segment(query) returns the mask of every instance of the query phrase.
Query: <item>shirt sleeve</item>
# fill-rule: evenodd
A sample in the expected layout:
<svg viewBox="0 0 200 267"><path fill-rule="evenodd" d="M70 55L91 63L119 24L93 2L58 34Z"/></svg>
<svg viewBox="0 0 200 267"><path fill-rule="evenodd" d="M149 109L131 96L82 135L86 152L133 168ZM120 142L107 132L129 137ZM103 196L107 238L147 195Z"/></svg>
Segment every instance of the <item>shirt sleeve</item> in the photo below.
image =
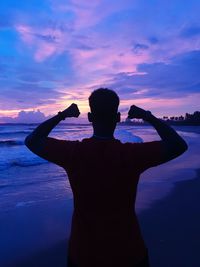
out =
<svg viewBox="0 0 200 267"><path fill-rule="evenodd" d="M149 168L159 165L165 162L166 162L165 157L166 148L162 141L151 141L153 142L135 143L129 143L128 154L129 160L133 162L130 162L139 170L140 174Z"/></svg>
<svg viewBox="0 0 200 267"><path fill-rule="evenodd" d="M42 147L40 154L41 157L62 167L66 167L71 165L71 164L74 160L75 154L76 156L78 146L80 142L78 141L73 141L61 140L49 137L47 137L43 146Z"/></svg>

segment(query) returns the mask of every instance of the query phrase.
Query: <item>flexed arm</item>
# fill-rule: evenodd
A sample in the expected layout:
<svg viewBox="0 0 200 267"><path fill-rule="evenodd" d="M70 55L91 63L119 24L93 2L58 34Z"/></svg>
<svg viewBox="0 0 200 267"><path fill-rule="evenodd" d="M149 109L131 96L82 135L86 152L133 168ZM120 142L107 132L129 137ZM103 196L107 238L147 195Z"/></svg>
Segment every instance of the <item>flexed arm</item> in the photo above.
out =
<svg viewBox="0 0 200 267"><path fill-rule="evenodd" d="M148 122L149 123L154 127L161 138L163 142L164 152L166 161L170 160L177 157L182 154L186 151L188 147L187 144L181 136L171 127L159 119L152 115L150 111L146 111L134 105L132 105L128 113L128 118L132 119L134 118L143 119L143 120Z"/></svg>
<svg viewBox="0 0 200 267"><path fill-rule="evenodd" d="M45 142L45 140L54 127L62 120L63 120L68 117L78 117L80 114L79 110L76 104L73 104L68 107L68 108L61 112L60 112L55 116L49 119L42 123L30 134L25 138L25 144L30 150L36 154L40 154L40 152Z"/></svg>

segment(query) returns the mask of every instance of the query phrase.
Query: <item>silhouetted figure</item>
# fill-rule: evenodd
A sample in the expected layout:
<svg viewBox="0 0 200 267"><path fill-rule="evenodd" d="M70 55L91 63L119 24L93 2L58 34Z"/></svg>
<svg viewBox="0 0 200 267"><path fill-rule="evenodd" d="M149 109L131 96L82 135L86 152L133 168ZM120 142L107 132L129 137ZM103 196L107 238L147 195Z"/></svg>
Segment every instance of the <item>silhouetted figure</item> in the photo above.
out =
<svg viewBox="0 0 200 267"><path fill-rule="evenodd" d="M74 207L68 253L68 266L89 267L145 267L149 266L147 249L141 234L134 207L135 203L137 186L140 174L149 168L161 164L177 157L187 150L187 145L183 139L170 127L147 111L135 106L131 106L127 116L131 119L136 118L148 121L156 130L161 137L161 141L157 141L141 143L127 143L123 144L113 136L116 125L120 120L120 113L118 112L119 98L115 92L108 89L101 88L94 91L89 98L89 104L92 112L88 113L88 118L93 127L93 136L79 141L58 140L47 136L52 129L62 120L68 117L78 117L80 113L76 104L73 104L62 112L41 124L26 138L25 143L30 150L41 157L58 165L64 168L68 175L74 198Z"/></svg>

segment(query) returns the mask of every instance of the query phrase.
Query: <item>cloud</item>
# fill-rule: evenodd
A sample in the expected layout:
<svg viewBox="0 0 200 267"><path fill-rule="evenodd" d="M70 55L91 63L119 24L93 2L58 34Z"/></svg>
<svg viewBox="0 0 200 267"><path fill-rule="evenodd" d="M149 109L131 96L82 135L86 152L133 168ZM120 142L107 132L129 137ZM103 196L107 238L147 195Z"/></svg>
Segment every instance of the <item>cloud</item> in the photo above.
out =
<svg viewBox="0 0 200 267"><path fill-rule="evenodd" d="M149 44L153 44L153 45L158 43L159 41L157 37L153 36L147 38L147 40L151 43Z"/></svg>
<svg viewBox="0 0 200 267"><path fill-rule="evenodd" d="M16 122L22 122L26 123L37 122L43 121L46 118L44 114L38 110L36 111L30 111L28 112L22 111L21 110L16 118L14 118L15 123Z"/></svg>
<svg viewBox="0 0 200 267"><path fill-rule="evenodd" d="M131 87L134 97L142 97L138 93L141 89L143 97L153 97L157 98L164 97L169 98L177 96L181 98L187 95L194 93L198 93L200 90L200 79L199 75L200 57L200 50L196 51L193 51L179 55L170 59L167 63L164 62L148 64L139 64L137 68L138 74L122 73L116 74L113 80L111 80L109 85L117 89L123 94L123 87L126 95L126 88L131 91Z"/></svg>
<svg viewBox="0 0 200 267"><path fill-rule="evenodd" d="M6 116L4 117L0 117L0 122L2 122L7 123L5 122L12 123L36 123L44 121L44 120L48 118L44 115L45 114L39 111L41 110L33 111L25 111L23 110L19 112L17 116L13 118L11 117Z"/></svg>
<svg viewBox="0 0 200 267"><path fill-rule="evenodd" d="M51 2L51 6L53 11L62 13L71 12L72 16L71 17L73 21L73 27L75 31L82 31L82 30L96 26L99 23L104 20L111 15L134 6L134 5L133 1L128 0L127 2L126 0L126 5L124 5L124 1L120 0L116 1L114 0L110 0L109 2L109 6L106 0L101 0L103 1L96 0L88 2L83 0L72 0L69 2L64 1L66 0L52 0Z"/></svg>
<svg viewBox="0 0 200 267"><path fill-rule="evenodd" d="M188 38L196 37L200 36L200 26L198 25L194 26L196 25L188 27L187 27L182 30L180 34L181 37Z"/></svg>
<svg viewBox="0 0 200 267"><path fill-rule="evenodd" d="M7 116L0 116L0 123L41 123L51 118L57 114L55 114L47 116L45 116L45 114L39 110L34 111L36 110L28 111L22 110L18 112L17 116L13 117ZM67 118L65 121L61 121L61 123L88 123L88 121L86 117L79 116L81 117L77 118Z"/></svg>
<svg viewBox="0 0 200 267"><path fill-rule="evenodd" d="M14 109L23 107L24 109L33 107L53 105L57 103L60 98L65 94L60 92L59 92L51 88L36 84L24 83L20 84L11 88L7 87L1 88L1 91L2 95L0 101L0 108L4 106L4 109Z"/></svg>
<svg viewBox="0 0 200 267"><path fill-rule="evenodd" d="M15 26L16 30L19 34L24 43L26 43L29 47L33 47L35 51L34 54L34 58L36 61L41 62L53 55L62 53L65 49L63 45L64 44L66 43L64 39L64 33L59 28L49 27L35 27L23 24L19 24Z"/></svg>
<svg viewBox="0 0 200 267"><path fill-rule="evenodd" d="M137 44L134 44L133 48L133 52L136 54L138 54L148 49L150 47L148 45L140 43L135 43Z"/></svg>

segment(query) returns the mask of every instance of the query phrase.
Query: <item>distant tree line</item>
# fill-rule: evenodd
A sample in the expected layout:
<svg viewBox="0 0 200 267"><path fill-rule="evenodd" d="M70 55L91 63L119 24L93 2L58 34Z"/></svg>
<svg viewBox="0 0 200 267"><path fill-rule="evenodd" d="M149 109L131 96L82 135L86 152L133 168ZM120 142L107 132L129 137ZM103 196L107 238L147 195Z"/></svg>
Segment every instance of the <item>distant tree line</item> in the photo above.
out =
<svg viewBox="0 0 200 267"><path fill-rule="evenodd" d="M160 118L171 125L191 125L200 126L200 111L196 111L192 114L188 113L185 114L185 116L181 115L182 116L173 116L167 117L169 116L162 116L164 117ZM125 121L120 123L121 124L127 124L141 125L146 125L149 123L142 121L144 120L140 120L134 119L135 120L126 119Z"/></svg>
<svg viewBox="0 0 200 267"><path fill-rule="evenodd" d="M171 124L176 125L176 124L179 125L200 125L200 111L195 111L193 114L187 113L186 112L185 116L173 116L169 117L164 115L162 119Z"/></svg>

